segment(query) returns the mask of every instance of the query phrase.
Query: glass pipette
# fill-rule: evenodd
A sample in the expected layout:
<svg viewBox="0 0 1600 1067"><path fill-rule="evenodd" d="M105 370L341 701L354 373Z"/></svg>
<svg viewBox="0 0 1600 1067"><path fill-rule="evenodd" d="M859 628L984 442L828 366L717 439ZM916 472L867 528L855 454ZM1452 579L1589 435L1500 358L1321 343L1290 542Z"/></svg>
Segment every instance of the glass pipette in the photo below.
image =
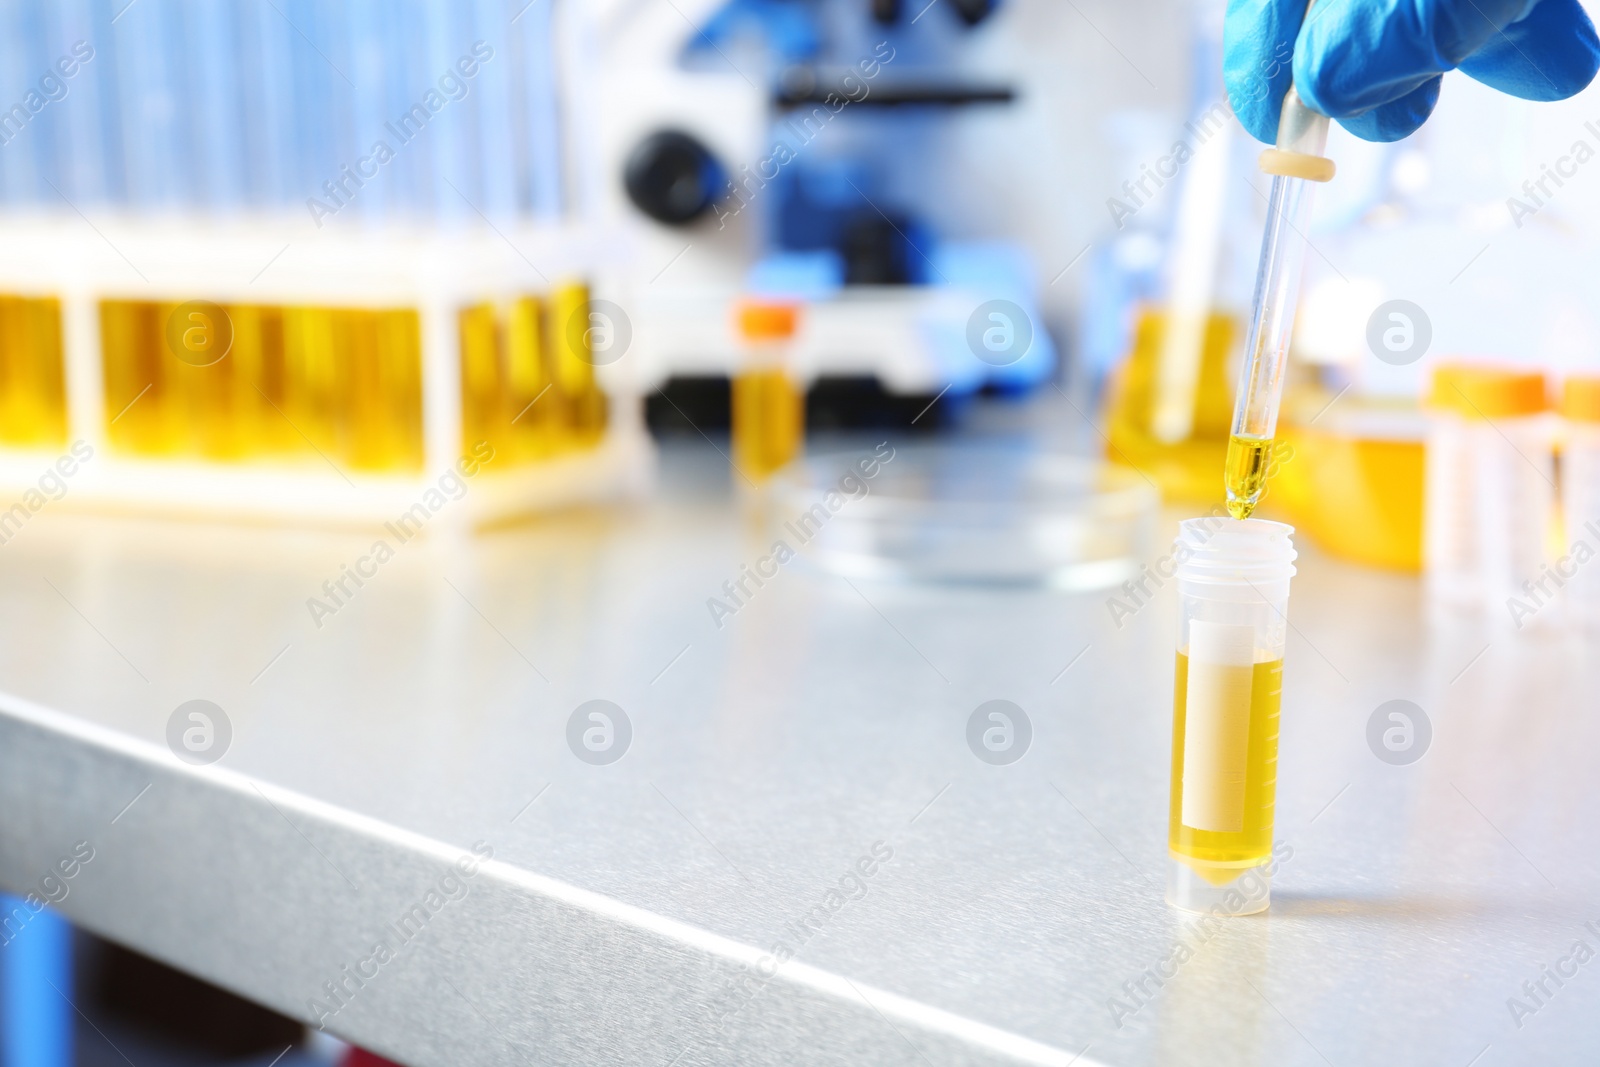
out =
<svg viewBox="0 0 1600 1067"><path fill-rule="evenodd" d="M1239 382L1225 470L1226 503L1231 516L1237 519L1247 518L1257 506L1265 486L1283 386L1283 380L1306 247L1305 226L1313 191L1309 183L1330 181L1336 171L1332 161L1324 157L1329 119L1305 106L1291 84L1283 102L1276 146L1262 152L1258 166L1272 177L1266 223L1253 301L1253 310Z"/></svg>

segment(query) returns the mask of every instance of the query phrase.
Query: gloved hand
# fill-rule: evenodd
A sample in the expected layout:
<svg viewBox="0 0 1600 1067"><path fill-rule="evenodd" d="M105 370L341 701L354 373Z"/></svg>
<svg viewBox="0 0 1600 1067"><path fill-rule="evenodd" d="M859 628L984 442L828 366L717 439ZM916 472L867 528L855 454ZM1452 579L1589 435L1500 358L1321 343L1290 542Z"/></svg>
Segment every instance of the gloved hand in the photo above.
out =
<svg viewBox="0 0 1600 1067"><path fill-rule="evenodd" d="M1426 120L1438 100L1442 73L1454 68L1495 89L1524 99L1546 101L1566 98L1586 88L1600 66L1600 39L1578 0L1319 0L1305 17L1306 0L1229 0L1224 31L1224 77L1229 99L1242 125L1261 142L1275 142L1282 99L1292 79L1301 98L1314 110L1338 120L1349 132L1369 141L1393 141L1409 135Z"/></svg>

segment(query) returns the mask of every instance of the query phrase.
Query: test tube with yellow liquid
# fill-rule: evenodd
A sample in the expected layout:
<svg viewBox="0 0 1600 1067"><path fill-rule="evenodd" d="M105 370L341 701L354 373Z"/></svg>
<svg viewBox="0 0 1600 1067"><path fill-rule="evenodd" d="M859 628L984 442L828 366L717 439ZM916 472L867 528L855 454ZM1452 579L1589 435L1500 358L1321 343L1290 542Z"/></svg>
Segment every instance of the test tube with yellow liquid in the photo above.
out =
<svg viewBox="0 0 1600 1067"><path fill-rule="evenodd" d="M458 313L462 409L462 450L469 451L478 441L489 441L499 452L505 447L506 425L502 364L502 337L496 309L492 303L484 302L464 308Z"/></svg>
<svg viewBox="0 0 1600 1067"><path fill-rule="evenodd" d="M0 443L24 446L55 446L66 443L67 423L59 302L53 298L0 297Z"/></svg>
<svg viewBox="0 0 1600 1067"><path fill-rule="evenodd" d="M1258 519L1201 518L1182 522L1176 548L1182 616L1176 661L1169 822L1168 903L1185 910L1218 915L1245 915L1267 910L1274 867L1273 838L1282 671L1286 639L1288 594L1295 556L1291 526Z"/></svg>
<svg viewBox="0 0 1600 1067"><path fill-rule="evenodd" d="M292 443L301 451L310 453L308 460L316 461L317 454L338 455L340 451L338 416L338 365L334 332L335 311L326 307L291 306L283 309L283 374L281 418L296 433Z"/></svg>
<svg viewBox="0 0 1600 1067"><path fill-rule="evenodd" d="M149 456L167 455L177 450L179 438L169 411L171 390L164 374L165 345L161 304L153 302L115 299L99 302L99 317L107 440L115 450L128 455Z"/></svg>
<svg viewBox="0 0 1600 1067"><path fill-rule="evenodd" d="M742 346L741 362L732 381L732 436L734 465L744 477L760 483L800 455L804 431L804 394L790 364L790 351L798 323L798 309L792 304L751 300L741 305L736 319Z"/></svg>
<svg viewBox="0 0 1600 1067"><path fill-rule="evenodd" d="M208 301L191 301L180 304L164 303L157 305L162 332L158 349L158 388L164 401L174 455L204 456L208 460L232 461L245 457L253 446L252 426L248 414L254 407L255 396L240 371L243 364L235 346L236 322L229 310Z"/></svg>
<svg viewBox="0 0 1600 1067"><path fill-rule="evenodd" d="M546 395L553 390L554 373L550 360L547 321L551 314L546 301L533 296L522 296L512 301L507 311L504 333L505 343L505 387L511 446L507 458L518 463L546 458L561 447L563 413L560 406Z"/></svg>
<svg viewBox="0 0 1600 1067"><path fill-rule="evenodd" d="M420 323L415 311L408 309L341 309L334 313L334 350L339 372L338 414L344 462L353 469L372 472L419 471L424 460L421 406L421 358Z"/></svg>
<svg viewBox="0 0 1600 1067"><path fill-rule="evenodd" d="M552 360L550 371L556 401L564 410L568 445L579 448L592 447L603 437L607 416L606 399L596 380L595 366L609 357L608 349L615 343L614 324L599 322L591 303L588 285L576 282L558 285L551 295L551 320L549 324Z"/></svg>

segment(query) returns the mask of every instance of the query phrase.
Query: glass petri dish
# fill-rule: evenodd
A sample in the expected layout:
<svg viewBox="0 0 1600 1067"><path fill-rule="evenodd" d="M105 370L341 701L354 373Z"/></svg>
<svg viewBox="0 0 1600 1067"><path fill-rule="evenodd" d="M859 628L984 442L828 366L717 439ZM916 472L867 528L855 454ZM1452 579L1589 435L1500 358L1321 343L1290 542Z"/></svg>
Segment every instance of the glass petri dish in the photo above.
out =
<svg viewBox="0 0 1600 1067"><path fill-rule="evenodd" d="M1077 591L1115 586L1133 576L1150 556L1159 506L1158 493L1135 472L1085 457L991 444L929 444L811 456L787 468L774 481L769 514L774 532L826 570L851 577L919 582L1038 586Z"/></svg>

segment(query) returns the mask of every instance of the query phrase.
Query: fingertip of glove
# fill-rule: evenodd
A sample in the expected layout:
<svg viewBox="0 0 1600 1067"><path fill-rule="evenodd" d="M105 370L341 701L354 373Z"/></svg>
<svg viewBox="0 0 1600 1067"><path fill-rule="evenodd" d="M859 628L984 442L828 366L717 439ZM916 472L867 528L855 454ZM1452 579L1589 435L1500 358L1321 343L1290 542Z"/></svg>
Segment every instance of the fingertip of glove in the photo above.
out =
<svg viewBox="0 0 1600 1067"><path fill-rule="evenodd" d="M1333 117L1337 117L1352 110L1352 103L1345 99L1337 80L1330 72L1330 66L1320 62L1320 53L1302 50L1296 55L1293 67L1294 85L1300 98L1316 112Z"/></svg>
<svg viewBox="0 0 1600 1067"><path fill-rule="evenodd" d="M1356 115L1342 117L1337 120L1347 131L1364 140L1382 143L1398 141L1408 136L1422 126L1435 108L1439 97L1442 76L1435 76L1401 98Z"/></svg>
<svg viewBox="0 0 1600 1067"><path fill-rule="evenodd" d="M1505 31L1459 65L1463 73L1496 89L1524 99L1546 102L1570 98L1589 86L1600 69L1600 41L1592 21L1578 0L1544 0L1526 17L1508 26Z"/></svg>
<svg viewBox="0 0 1600 1067"><path fill-rule="evenodd" d="M1254 138L1269 145L1275 143L1281 107L1281 93L1276 101L1259 93L1239 92L1230 87L1228 94L1230 107L1243 128Z"/></svg>
<svg viewBox="0 0 1600 1067"><path fill-rule="evenodd" d="M1290 82L1293 44L1305 0L1229 0L1223 35L1223 74L1230 105L1244 129L1258 140L1271 145L1276 139L1281 102Z"/></svg>

